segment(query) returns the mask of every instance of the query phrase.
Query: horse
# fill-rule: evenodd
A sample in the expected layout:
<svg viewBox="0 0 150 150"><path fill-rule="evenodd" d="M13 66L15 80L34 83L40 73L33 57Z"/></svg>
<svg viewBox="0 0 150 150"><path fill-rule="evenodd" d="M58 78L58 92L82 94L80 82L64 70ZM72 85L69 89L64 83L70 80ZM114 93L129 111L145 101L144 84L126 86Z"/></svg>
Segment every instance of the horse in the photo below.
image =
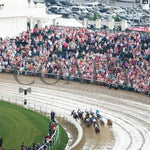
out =
<svg viewBox="0 0 150 150"><path fill-rule="evenodd" d="M89 118L88 118L86 119L85 120L85 124L87 128L88 126L88 129L91 125Z"/></svg>
<svg viewBox="0 0 150 150"><path fill-rule="evenodd" d="M89 113L87 112L85 116L85 118L89 118Z"/></svg>
<svg viewBox="0 0 150 150"><path fill-rule="evenodd" d="M96 134L99 133L100 133L100 131L99 127L97 123L96 124L95 122L94 127Z"/></svg>
<svg viewBox="0 0 150 150"><path fill-rule="evenodd" d="M74 110L71 112L71 115L73 115L73 117L77 122L78 116Z"/></svg>
<svg viewBox="0 0 150 150"><path fill-rule="evenodd" d="M100 125L103 126L105 125L104 121L102 119L98 120L100 121Z"/></svg>
<svg viewBox="0 0 150 150"><path fill-rule="evenodd" d="M83 112L78 112L78 116L82 121L83 117Z"/></svg>
<svg viewBox="0 0 150 150"><path fill-rule="evenodd" d="M79 115L75 114L74 113L73 117L77 122L78 117L78 116Z"/></svg>
<svg viewBox="0 0 150 150"><path fill-rule="evenodd" d="M95 115L97 115L97 119L99 119L100 115L99 113L97 114Z"/></svg>
<svg viewBox="0 0 150 150"><path fill-rule="evenodd" d="M107 124L109 128L111 127L112 129L112 122L109 118L109 120L107 120Z"/></svg>
<svg viewBox="0 0 150 150"><path fill-rule="evenodd" d="M93 118L92 121L92 123L97 123L97 118Z"/></svg>

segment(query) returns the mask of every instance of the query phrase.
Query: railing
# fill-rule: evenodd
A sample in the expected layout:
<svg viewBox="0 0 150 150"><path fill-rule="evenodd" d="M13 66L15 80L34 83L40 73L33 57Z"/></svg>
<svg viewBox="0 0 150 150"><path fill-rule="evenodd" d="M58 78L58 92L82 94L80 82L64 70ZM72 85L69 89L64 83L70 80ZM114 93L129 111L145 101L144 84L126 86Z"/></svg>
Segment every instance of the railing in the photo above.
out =
<svg viewBox="0 0 150 150"><path fill-rule="evenodd" d="M21 106L22 106L28 109L35 111L39 113L43 113L41 114L48 116L48 113L49 115L48 109L46 109L40 106L34 104L30 102L26 102L28 103L25 105L24 104L24 99L18 98L11 96L11 97L0 93L0 100L15 104ZM44 143L38 150L49 150L54 147L57 142L60 142L59 137L59 125L58 123L55 129L55 131L51 137L47 142L48 143ZM57 123L57 120L56 121Z"/></svg>
<svg viewBox="0 0 150 150"><path fill-rule="evenodd" d="M44 83L47 84L54 84L58 82L50 83L46 83L48 82L44 81L44 78L50 78L58 80L56 81L61 80L66 80L67 84L70 81L74 81L82 83L88 83L98 85L104 86L108 86L109 84L108 82L104 81L102 81L94 79L94 75L93 74L93 79L83 78L79 76L81 75L79 75L75 77L71 76L71 74L66 76L62 75L58 75L50 73L43 73L31 71L21 70L13 71L15 70L10 70L2 69L2 73L8 73L16 75L34 76L41 78ZM137 88L130 86L126 85L118 84L118 88L124 90L131 91L144 94L149 95L150 95L150 89L146 89L135 87ZM19 82L18 80L17 82Z"/></svg>
<svg viewBox="0 0 150 150"><path fill-rule="evenodd" d="M60 144L59 135L59 125L57 125L55 131L52 136L47 142L48 143L43 144L38 150L50 150L52 146L52 149L54 145L55 147L55 145L58 141L58 139Z"/></svg>

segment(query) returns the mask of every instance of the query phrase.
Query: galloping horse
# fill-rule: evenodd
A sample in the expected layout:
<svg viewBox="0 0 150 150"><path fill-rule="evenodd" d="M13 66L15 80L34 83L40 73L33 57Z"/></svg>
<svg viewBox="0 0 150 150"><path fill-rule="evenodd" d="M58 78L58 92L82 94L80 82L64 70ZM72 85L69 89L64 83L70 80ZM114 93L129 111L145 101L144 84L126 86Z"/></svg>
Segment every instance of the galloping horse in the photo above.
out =
<svg viewBox="0 0 150 150"><path fill-rule="evenodd" d="M100 130L97 123L96 124L95 122L94 127L96 134L101 132L100 131Z"/></svg>
<svg viewBox="0 0 150 150"><path fill-rule="evenodd" d="M85 125L89 128L91 125L89 118L85 119Z"/></svg>
<svg viewBox="0 0 150 150"><path fill-rule="evenodd" d="M83 112L78 112L78 116L82 121L83 117Z"/></svg>
<svg viewBox="0 0 150 150"><path fill-rule="evenodd" d="M73 115L73 117L77 122L78 116L74 110L71 112L71 115Z"/></svg>
<svg viewBox="0 0 150 150"><path fill-rule="evenodd" d="M102 126L106 125L105 124L103 120L102 121L102 116L99 114L97 114L97 119L99 119L101 127Z"/></svg>
<svg viewBox="0 0 150 150"><path fill-rule="evenodd" d="M74 116L73 114L73 117L77 122L78 116L76 113Z"/></svg>
<svg viewBox="0 0 150 150"><path fill-rule="evenodd" d="M104 121L102 119L98 120L100 121L100 125L103 126L105 125Z"/></svg>
<svg viewBox="0 0 150 150"><path fill-rule="evenodd" d="M107 119L107 124L109 128L111 127L112 129L112 121L109 119Z"/></svg>

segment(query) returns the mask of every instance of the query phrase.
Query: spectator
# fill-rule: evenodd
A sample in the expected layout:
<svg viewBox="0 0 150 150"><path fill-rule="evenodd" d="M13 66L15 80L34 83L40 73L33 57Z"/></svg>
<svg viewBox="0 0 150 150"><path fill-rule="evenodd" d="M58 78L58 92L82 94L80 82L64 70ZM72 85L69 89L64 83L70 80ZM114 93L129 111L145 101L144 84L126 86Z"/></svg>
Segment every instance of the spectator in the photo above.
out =
<svg viewBox="0 0 150 150"><path fill-rule="evenodd" d="M52 123L50 123L49 126L49 135L52 136Z"/></svg>
<svg viewBox="0 0 150 150"><path fill-rule="evenodd" d="M23 142L21 145L21 150L24 150L25 147Z"/></svg>
<svg viewBox="0 0 150 150"><path fill-rule="evenodd" d="M3 150L2 146L3 142L3 140L1 136L0 137L0 149Z"/></svg>
<svg viewBox="0 0 150 150"><path fill-rule="evenodd" d="M53 122L52 127L52 133L56 132L55 131L56 125L57 124Z"/></svg>
<svg viewBox="0 0 150 150"><path fill-rule="evenodd" d="M55 112L52 111L51 114L51 118L52 122L55 122Z"/></svg>

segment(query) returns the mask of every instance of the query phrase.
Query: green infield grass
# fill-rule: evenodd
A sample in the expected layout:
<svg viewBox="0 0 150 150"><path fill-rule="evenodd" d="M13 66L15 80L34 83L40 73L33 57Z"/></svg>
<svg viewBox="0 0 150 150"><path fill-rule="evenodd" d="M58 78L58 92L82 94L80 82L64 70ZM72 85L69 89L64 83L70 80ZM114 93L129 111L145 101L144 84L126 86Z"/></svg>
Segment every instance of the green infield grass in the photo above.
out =
<svg viewBox="0 0 150 150"><path fill-rule="evenodd" d="M16 150L20 150L21 149L21 145L23 142L25 146L30 146L32 147L33 142L42 144L45 136L48 134L50 120L49 118L31 110L12 104L1 101L0 102L0 135L3 139L3 148L6 150L11 150L14 148L16 148ZM68 139L67 135L64 129L60 126L60 144L56 144L56 147L59 147L59 150L63 150L65 147L67 143Z"/></svg>

